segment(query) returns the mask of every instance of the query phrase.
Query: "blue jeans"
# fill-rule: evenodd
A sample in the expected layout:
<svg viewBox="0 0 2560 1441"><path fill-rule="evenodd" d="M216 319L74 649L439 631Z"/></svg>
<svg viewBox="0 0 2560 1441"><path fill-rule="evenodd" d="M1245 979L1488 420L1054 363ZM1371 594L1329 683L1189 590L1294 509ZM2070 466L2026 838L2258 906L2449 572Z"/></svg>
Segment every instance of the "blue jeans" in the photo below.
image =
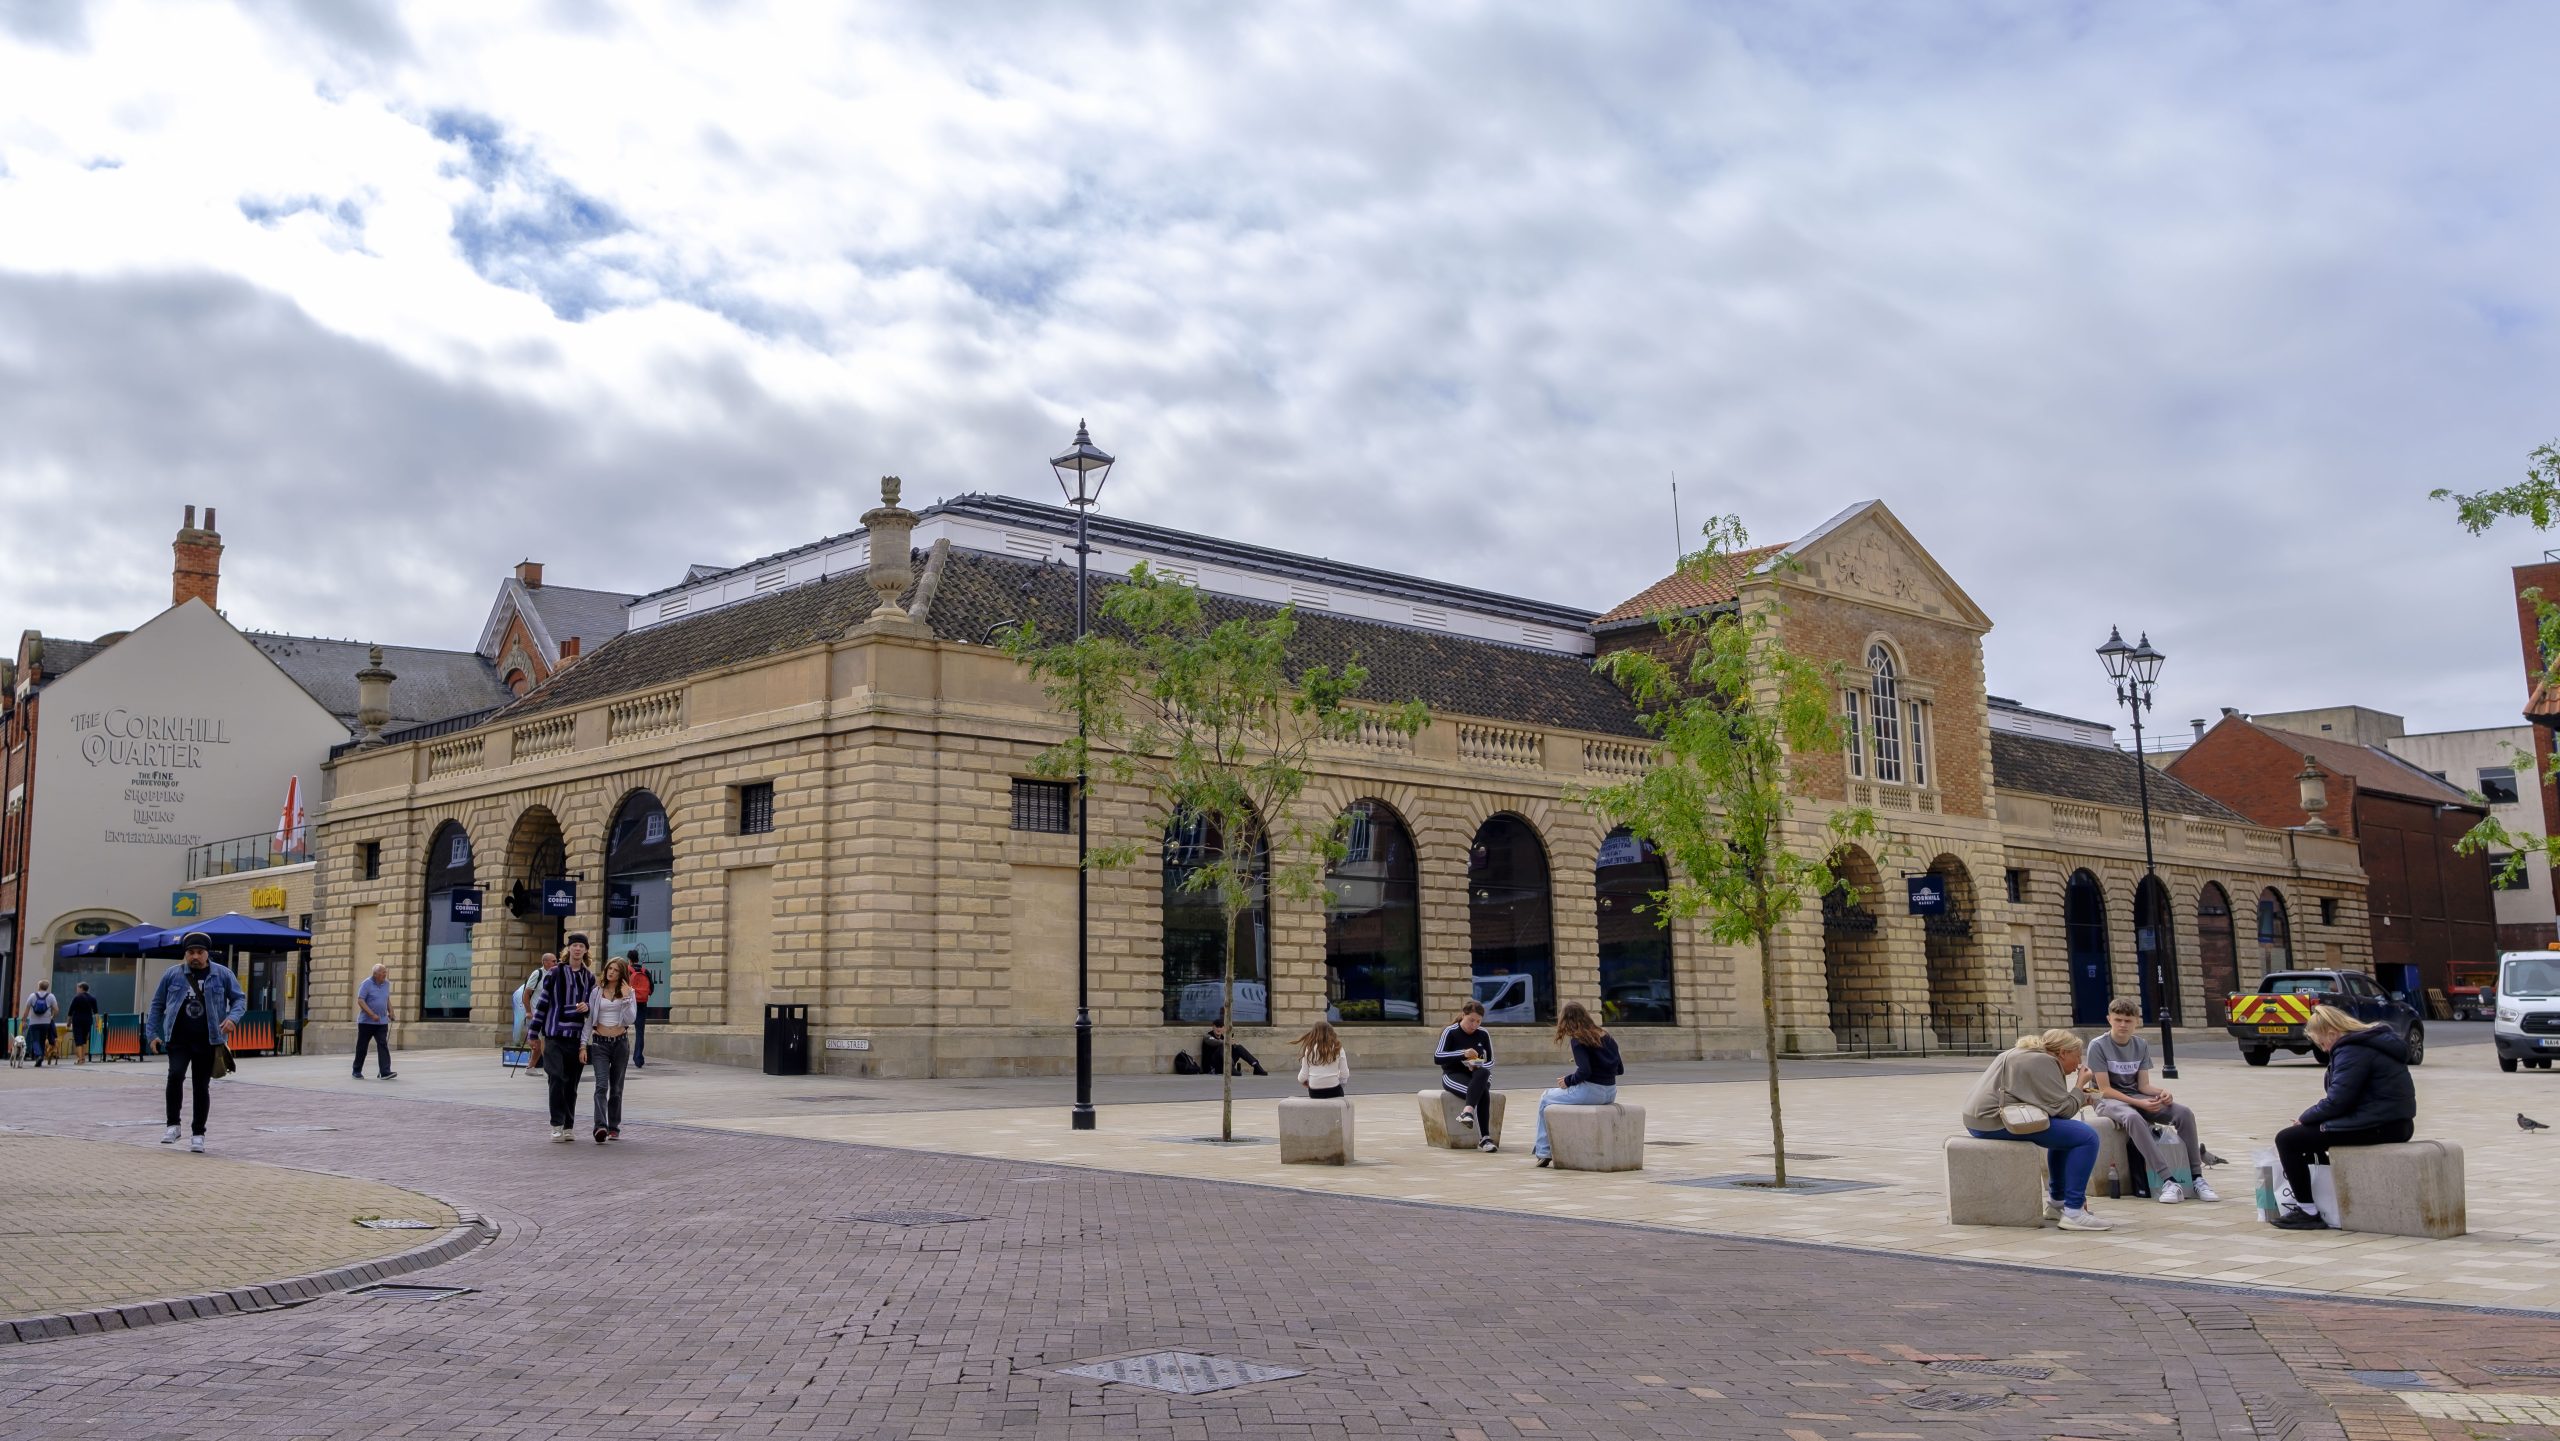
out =
<svg viewBox="0 0 2560 1441"><path fill-rule="evenodd" d="M1539 1102L1533 1153L1534 1157L1545 1158L1551 1156L1551 1149L1546 1114L1548 1107L1558 1105L1601 1105L1614 1103L1616 1086L1585 1082L1568 1087L1549 1089L1542 1094Z"/></svg>
<svg viewBox="0 0 2560 1441"><path fill-rule="evenodd" d="M2045 1131L2019 1136L2003 1130L1969 1130L1975 1138L2010 1140L2034 1144L2047 1149L2050 1180L2049 1195L2059 1198L2067 1209L2082 1209L2087 1203L2087 1184L2099 1154L2099 1138L2093 1127L2076 1119L2054 1118Z"/></svg>

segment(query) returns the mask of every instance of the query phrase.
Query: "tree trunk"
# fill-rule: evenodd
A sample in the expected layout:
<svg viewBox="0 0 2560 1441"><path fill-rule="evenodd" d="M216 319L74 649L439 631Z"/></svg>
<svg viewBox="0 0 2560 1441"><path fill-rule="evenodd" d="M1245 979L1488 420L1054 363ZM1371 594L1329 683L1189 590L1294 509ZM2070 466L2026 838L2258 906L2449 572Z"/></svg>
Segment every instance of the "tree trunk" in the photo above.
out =
<svg viewBox="0 0 2560 1441"><path fill-rule="evenodd" d="M1222 986L1221 1027L1226 1040L1221 1059L1222 1109L1220 1137L1222 1142L1233 1142L1232 1114L1233 1100L1232 1088L1237 1041L1233 1018L1233 997L1237 922L1241 913L1230 912L1226 915Z"/></svg>
<svg viewBox="0 0 2560 1441"><path fill-rule="evenodd" d="M1758 935L1763 1005L1764 1048L1767 1060L1768 1099L1774 1159L1774 1178L1778 1188L1784 1189L1788 1183L1786 1150L1781 1099L1777 1002L1775 994L1776 968L1770 933L1764 930Z"/></svg>

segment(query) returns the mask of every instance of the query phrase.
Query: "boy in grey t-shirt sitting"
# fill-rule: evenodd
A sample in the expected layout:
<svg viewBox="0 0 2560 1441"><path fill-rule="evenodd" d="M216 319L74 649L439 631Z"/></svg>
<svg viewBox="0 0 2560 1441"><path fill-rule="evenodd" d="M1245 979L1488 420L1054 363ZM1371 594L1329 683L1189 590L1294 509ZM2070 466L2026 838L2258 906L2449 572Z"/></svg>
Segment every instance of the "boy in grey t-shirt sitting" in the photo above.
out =
<svg viewBox="0 0 2560 1441"><path fill-rule="evenodd" d="M2203 1156L2194 1112L2148 1081L2151 1059L2146 1041L2137 1033L2141 1007L2132 999L2118 998L2108 1008L2109 1033L2089 1042L2084 1063L2098 1086L2097 1114L2117 1122L2128 1141L2153 1171L2166 1175L2175 1169L2163 1156L2152 1126L2156 1123L2172 1124L2185 1149L2193 1191L2172 1180L2161 1186L2156 1199L2165 1204L2179 1203L2189 1196L2212 1203L2221 1199L2204 1179Z"/></svg>

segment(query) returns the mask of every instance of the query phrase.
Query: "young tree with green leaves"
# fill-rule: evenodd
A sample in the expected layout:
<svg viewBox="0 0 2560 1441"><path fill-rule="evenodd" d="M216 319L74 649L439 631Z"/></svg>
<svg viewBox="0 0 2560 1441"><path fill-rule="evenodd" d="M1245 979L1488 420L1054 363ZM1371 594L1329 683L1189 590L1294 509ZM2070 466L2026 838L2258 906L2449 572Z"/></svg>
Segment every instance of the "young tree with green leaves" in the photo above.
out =
<svg viewBox="0 0 2560 1441"><path fill-rule="evenodd" d="M2466 495L2438 488L2430 498L2455 501L2459 522L2473 535L2482 535L2502 519L2520 519L2545 532L2560 523L2560 441L2533 450L2525 479L2511 486ZM2485 851L2505 854L2497 880L2509 885L2523 878L2530 855L2551 856L2552 837L2510 832L2493 812L2466 834L2456 847L2465 855ZM2540 680L2547 685L2560 680L2560 605L2535 588L2522 593L2536 608L2540 652L2546 662ZM2513 760L2519 775L2534 774L2532 758L2518 751ZM2543 779L2560 779L2560 754L2555 754L2551 774Z"/></svg>
<svg viewBox="0 0 2560 1441"><path fill-rule="evenodd" d="M1588 804L1654 843L1671 860L1671 884L1651 900L1658 915L1702 919L1719 946L1755 945L1759 956L1764 1042L1776 1185L1788 1185L1780 1074L1776 937L1803 917L1807 904L1847 887L1830 862L1840 846L1875 833L1876 817L1866 808L1835 807L1811 830L1792 826L1795 757L1838 753L1843 747L1835 716L1836 668L1797 654L1784 645L1773 610L1740 604L1698 612L1657 614L1662 646L1614 651L1601 667L1631 694L1657 746L1643 775L1587 793ZM1738 517L1725 515L1704 527L1704 548L1683 558L1682 569L1705 585L1738 579L1748 537ZM1819 850L1797 849L1800 838L1819 842Z"/></svg>
<svg viewBox="0 0 2560 1441"><path fill-rule="evenodd" d="M1044 682L1049 695L1078 725L1076 735L1040 755L1034 768L1048 777L1087 775L1139 787L1166 818L1165 846L1178 831L1203 838L1182 887L1214 896L1224 921L1220 1019L1232 1039L1238 925L1265 884L1276 897L1306 900L1320 893L1327 867L1344 855L1341 819L1310 825L1299 814L1318 745L1354 739L1368 724L1410 737L1429 723L1420 701L1381 710L1353 704L1369 675L1355 658L1338 667L1293 667L1289 652L1298 627L1294 607L1260 620L1238 618L1212 623L1199 590L1142 564L1100 597L1097 619L1084 637L1050 641L1032 624L1011 635L1006 648ZM1088 869L1124 869L1140 864L1152 848L1133 841L1090 851ZM1222 1067L1221 1140L1232 1140L1233 1061Z"/></svg>

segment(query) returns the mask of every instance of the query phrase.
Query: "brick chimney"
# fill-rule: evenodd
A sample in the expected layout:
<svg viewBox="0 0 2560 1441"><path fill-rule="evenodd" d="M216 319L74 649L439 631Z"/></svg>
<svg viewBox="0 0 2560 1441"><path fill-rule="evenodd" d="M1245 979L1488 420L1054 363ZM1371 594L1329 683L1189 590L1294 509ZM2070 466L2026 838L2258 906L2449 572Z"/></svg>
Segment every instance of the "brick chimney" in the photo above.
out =
<svg viewBox="0 0 2560 1441"><path fill-rule="evenodd" d="M578 658L581 653L581 637L571 636L559 643L559 662L564 666Z"/></svg>
<svg viewBox="0 0 2560 1441"><path fill-rule="evenodd" d="M539 589L542 585L543 565L527 559L519 562L514 571L516 579L528 589Z"/></svg>
<svg viewBox="0 0 2560 1441"><path fill-rule="evenodd" d="M210 608L218 608L217 602L222 542L216 529L215 508L206 507L202 529L196 525L196 506L186 505L184 522L173 543L174 557L172 605L182 604L191 599L200 599Z"/></svg>

